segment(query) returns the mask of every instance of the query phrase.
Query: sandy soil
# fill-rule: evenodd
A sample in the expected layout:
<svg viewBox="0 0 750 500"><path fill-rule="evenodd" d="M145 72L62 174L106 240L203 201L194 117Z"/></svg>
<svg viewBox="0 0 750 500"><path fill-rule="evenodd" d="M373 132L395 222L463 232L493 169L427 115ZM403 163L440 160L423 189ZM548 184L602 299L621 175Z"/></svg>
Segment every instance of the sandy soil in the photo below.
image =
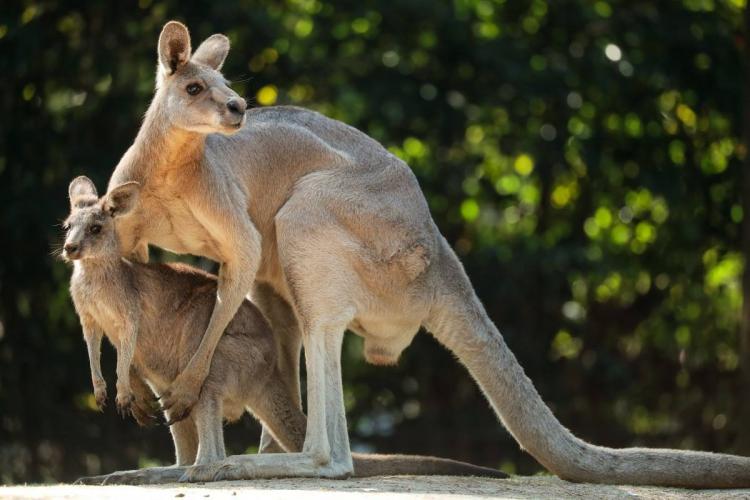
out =
<svg viewBox="0 0 750 500"><path fill-rule="evenodd" d="M569 483L550 476L516 477L507 480L459 477L421 476L386 477L343 480L291 479L224 482L184 485L124 486L76 486L70 485L16 486L0 487L0 499L105 499L120 500L174 499L188 500L254 498L286 500L302 498L306 500L329 499L335 500L354 499L358 500L391 498L400 499L480 499L484 498L533 499L545 498L566 499L594 498L599 499L678 499L682 498L705 499L750 499L750 489L734 490L709 490L699 491L665 488L591 485Z"/></svg>

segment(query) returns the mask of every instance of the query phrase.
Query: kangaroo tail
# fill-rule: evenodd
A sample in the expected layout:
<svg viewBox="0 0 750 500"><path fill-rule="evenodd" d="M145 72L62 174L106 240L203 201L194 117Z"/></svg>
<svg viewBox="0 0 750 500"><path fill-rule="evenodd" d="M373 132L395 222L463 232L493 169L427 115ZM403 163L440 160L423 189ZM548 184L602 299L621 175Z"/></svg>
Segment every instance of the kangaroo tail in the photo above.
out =
<svg viewBox="0 0 750 500"><path fill-rule="evenodd" d="M441 274L430 314L424 326L465 365L489 401L502 422L519 444L546 468L561 478L577 482L719 488L750 486L750 458L724 454L666 449L649 449L635 448L615 449L589 444L574 435L558 421L540 396L480 303L459 261L444 241L440 270Z"/></svg>
<svg viewBox="0 0 750 500"><path fill-rule="evenodd" d="M507 478L508 475L496 469L479 466L459 461L431 456L404 455L364 454L352 453L354 468L353 477L366 477L396 475L439 475L462 476L475 476L495 478Z"/></svg>

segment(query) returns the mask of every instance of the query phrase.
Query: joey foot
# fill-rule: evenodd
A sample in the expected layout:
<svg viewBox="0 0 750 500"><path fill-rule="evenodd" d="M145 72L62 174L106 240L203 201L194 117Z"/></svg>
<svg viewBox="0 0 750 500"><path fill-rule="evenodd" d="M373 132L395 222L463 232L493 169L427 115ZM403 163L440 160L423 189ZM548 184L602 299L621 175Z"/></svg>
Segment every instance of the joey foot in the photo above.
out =
<svg viewBox="0 0 750 500"><path fill-rule="evenodd" d="M171 425L184 419L189 415L198 400L204 377L197 381L195 379L179 376L169 389L161 395L160 401L162 405L162 409L168 412L169 418L166 424Z"/></svg>
<svg viewBox="0 0 750 500"><path fill-rule="evenodd" d="M135 399L134 395L130 391L124 390L118 390L116 398L116 404L118 412L121 416L125 417L131 413L131 408Z"/></svg>
<svg viewBox="0 0 750 500"><path fill-rule="evenodd" d="M100 386L96 386L94 392L95 402L100 411L106 406L107 394L106 388L105 384Z"/></svg>
<svg viewBox="0 0 750 500"><path fill-rule="evenodd" d="M160 410L156 398L150 396L146 398L136 396L132 404L129 409L132 416L141 427L148 427L155 424L159 418Z"/></svg>

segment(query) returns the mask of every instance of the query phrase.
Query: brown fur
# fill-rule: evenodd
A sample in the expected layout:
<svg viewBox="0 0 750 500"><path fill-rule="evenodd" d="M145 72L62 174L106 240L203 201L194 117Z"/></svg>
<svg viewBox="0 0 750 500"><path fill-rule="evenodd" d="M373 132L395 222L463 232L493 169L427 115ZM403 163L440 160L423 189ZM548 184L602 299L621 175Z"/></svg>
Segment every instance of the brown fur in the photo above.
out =
<svg viewBox="0 0 750 500"><path fill-rule="evenodd" d="M79 177L70 186L72 214L66 222L65 257L75 261L70 291L82 323L89 351L97 403L102 405L107 395L99 366L99 349L102 332L118 350L118 407L123 411L131 411L140 422L146 421L151 390L161 395L185 367L198 346L216 301L217 277L183 264L143 264L122 259L114 230L115 217L125 212L136 193L133 188L113 190L107 197L97 201L91 182ZM275 342L270 327L258 309L246 299L218 342L200 398L192 415L171 427L176 449L177 467L145 469L80 480L87 483L153 483L179 479L183 466L213 462L225 457L221 426L222 420L235 421L247 410L262 421L285 451L301 451L304 442L306 418L295 402L280 373ZM362 456L355 457L355 475L360 477L395 474L443 474L506 477L501 472L464 463L430 457L390 456ZM132 351L132 366L120 366L123 351ZM94 225L100 228L95 235L91 230Z"/></svg>

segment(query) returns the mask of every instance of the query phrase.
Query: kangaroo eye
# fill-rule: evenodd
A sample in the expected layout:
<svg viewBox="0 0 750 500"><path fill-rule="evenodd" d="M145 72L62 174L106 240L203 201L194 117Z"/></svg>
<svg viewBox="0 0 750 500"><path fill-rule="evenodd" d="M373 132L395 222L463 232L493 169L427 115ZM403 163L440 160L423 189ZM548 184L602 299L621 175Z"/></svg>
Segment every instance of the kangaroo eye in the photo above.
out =
<svg viewBox="0 0 750 500"><path fill-rule="evenodd" d="M90 226L89 231L92 234L96 234L100 233L101 229L101 225L97 224Z"/></svg>
<svg viewBox="0 0 750 500"><path fill-rule="evenodd" d="M187 85L186 90L189 95L194 96L200 93L203 89L203 88L200 84L194 83L190 83L192 84Z"/></svg>

